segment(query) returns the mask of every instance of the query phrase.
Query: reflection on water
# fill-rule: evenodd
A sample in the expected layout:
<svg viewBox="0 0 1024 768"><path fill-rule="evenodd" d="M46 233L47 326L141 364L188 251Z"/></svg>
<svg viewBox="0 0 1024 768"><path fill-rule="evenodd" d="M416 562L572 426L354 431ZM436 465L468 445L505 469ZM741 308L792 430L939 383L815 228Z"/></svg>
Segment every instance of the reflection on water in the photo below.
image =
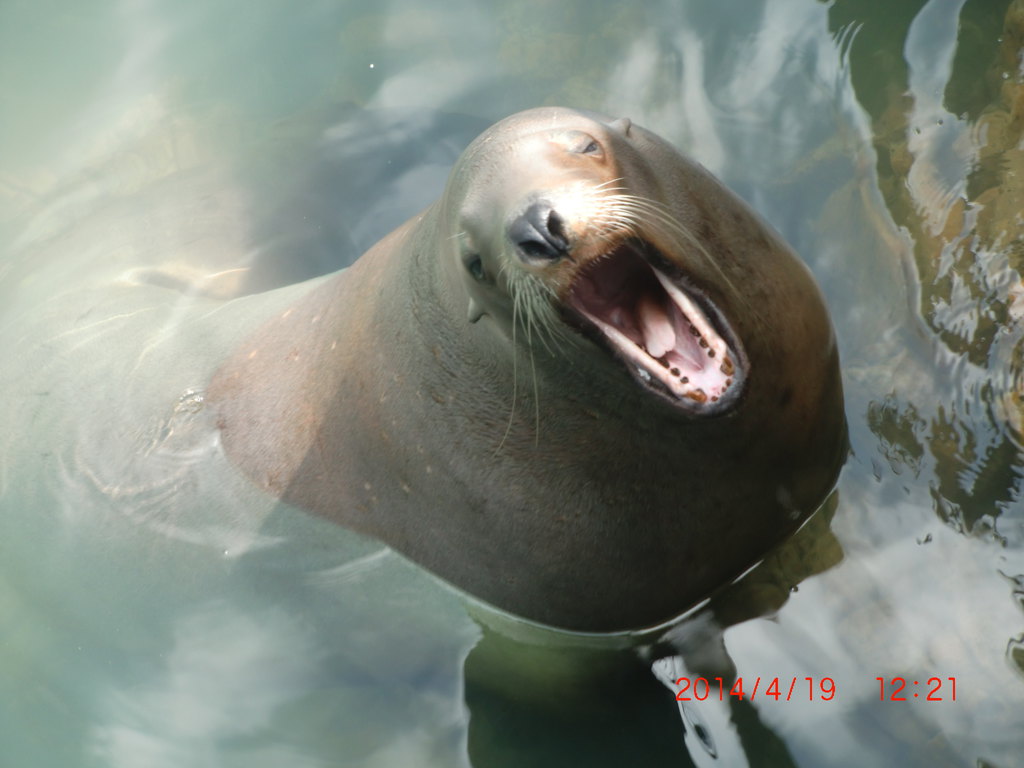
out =
<svg viewBox="0 0 1024 768"><path fill-rule="evenodd" d="M1024 749L1024 505L1021 501L1024 149L1024 3L967 0L565 3L371 4L124 3L101 10L53 0L0 7L0 222L4 411L0 441L0 736L5 764L42 766L749 765L756 766L1019 765ZM479 129L509 113L538 104L564 104L626 115L684 147L754 204L802 254L828 294L842 348L853 453L830 504L746 578L635 651L472 619L456 596L379 546L333 531L230 482L188 405L205 382L203 347L156 367L157 351L175 343L176 309L144 302L123 317L97 317L72 334L50 324L69 310L68 287L128 283L181 294L181 303L211 302L203 329L212 350L240 331L218 325L215 302L320 275L342 266L437 195L452 159ZM744 681L747 696L673 702L676 678ZM119 324L136 329L145 355L131 360L104 342ZM956 700L927 701L927 679L956 680ZM69 422L79 392L110 407ZM758 679L779 679L783 695L749 694ZM896 678L906 679L905 701L892 700ZM161 420L139 424L140 402ZM836 684L831 701L820 695L825 677Z"/></svg>

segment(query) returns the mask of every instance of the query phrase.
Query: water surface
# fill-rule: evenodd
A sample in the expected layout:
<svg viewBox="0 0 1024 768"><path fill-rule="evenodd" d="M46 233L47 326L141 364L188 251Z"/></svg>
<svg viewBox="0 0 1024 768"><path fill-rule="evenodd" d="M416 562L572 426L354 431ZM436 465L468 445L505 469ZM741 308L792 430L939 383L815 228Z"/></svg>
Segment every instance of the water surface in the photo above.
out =
<svg viewBox="0 0 1024 768"><path fill-rule="evenodd" d="M100 5L15 2L0 6L0 371L7 402L0 428L0 763L27 766L636 766L1015 766L1024 754L1024 507L1021 500L1023 71L1023 4L989 0L586 2L357 3L113 2ZM217 321L221 298L283 286L338 270L439 194L451 162L481 128L518 109L557 103L631 117L691 153L757 208L800 253L822 285L834 317L843 363L852 452L833 497L802 531L744 579L634 652L598 642L518 634L469 612L457 596L385 549L273 504L225 471L200 407L208 353L242 332ZM74 286L112 286L124 278L210 306L188 329L173 308L147 303L62 333ZM722 678L726 691L679 707L663 678ZM127 327L145 353L121 354L109 343ZM206 340L181 356L174 340L186 330ZM78 394L106 406L72 420ZM742 679L745 696L726 695Z"/></svg>

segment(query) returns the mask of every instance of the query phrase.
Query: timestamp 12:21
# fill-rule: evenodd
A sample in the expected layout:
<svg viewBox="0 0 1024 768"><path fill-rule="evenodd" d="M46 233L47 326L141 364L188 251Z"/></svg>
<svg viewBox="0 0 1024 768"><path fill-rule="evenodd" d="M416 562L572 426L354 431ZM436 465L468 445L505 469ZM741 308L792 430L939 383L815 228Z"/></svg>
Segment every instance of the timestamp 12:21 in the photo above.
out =
<svg viewBox="0 0 1024 768"><path fill-rule="evenodd" d="M880 687L880 701L906 701L916 698L920 698L926 701L940 701L947 700L956 701L956 677L930 677L923 683L917 680L909 681L902 677L894 677L890 678L876 677ZM923 686L919 692L919 685Z"/></svg>

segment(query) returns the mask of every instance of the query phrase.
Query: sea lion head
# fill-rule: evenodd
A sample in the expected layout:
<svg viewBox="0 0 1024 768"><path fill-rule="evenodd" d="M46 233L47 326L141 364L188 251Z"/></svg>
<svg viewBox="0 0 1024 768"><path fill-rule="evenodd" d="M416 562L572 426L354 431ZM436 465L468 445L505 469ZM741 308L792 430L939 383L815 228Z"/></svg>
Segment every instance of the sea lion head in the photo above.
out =
<svg viewBox="0 0 1024 768"><path fill-rule="evenodd" d="M779 240L743 243L746 233L761 233L766 226L704 169L657 136L630 121L562 108L542 108L520 113L496 124L468 147L451 174L442 215L452 236L450 255L464 284L469 321L488 318L501 332L524 343L585 347L582 357L599 370L609 356L631 375L637 387L684 416L704 417L727 413L742 400L751 363L746 348L762 330L771 328L770 308L751 301L763 289L741 290L764 267L752 263L780 254L799 281L806 281L803 268ZM829 323L821 307L822 328L828 333ZM597 347L603 360L587 357Z"/></svg>

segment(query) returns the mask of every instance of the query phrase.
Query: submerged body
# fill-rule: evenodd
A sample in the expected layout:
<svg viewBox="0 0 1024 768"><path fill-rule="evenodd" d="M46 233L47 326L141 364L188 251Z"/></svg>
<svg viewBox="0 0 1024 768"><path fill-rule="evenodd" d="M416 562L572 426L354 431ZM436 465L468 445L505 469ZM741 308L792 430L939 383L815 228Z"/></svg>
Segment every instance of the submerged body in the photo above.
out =
<svg viewBox="0 0 1024 768"><path fill-rule="evenodd" d="M603 631L642 627L667 620L749 567L814 511L832 485L846 448L837 352L824 303L806 268L769 227L707 172L652 134L625 121L554 108L526 111L500 122L475 141L457 162L441 200L370 249L354 266L288 301L231 354L212 378L207 394L228 457L264 491L344 526L373 535L461 589L518 616L567 629Z"/></svg>

